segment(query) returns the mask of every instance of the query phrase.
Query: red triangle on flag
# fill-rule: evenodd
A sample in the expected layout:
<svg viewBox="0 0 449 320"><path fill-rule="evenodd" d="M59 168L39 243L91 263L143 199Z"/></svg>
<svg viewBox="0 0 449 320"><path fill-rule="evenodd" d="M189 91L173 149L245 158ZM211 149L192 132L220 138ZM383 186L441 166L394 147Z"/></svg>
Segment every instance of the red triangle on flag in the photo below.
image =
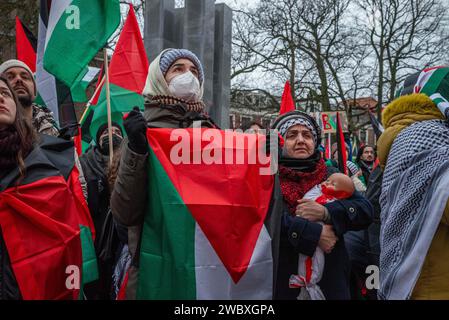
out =
<svg viewBox="0 0 449 320"><path fill-rule="evenodd" d="M8 251L15 276L22 295L25 300L62 299L76 299L79 290L69 289L66 285L67 274L65 272L67 266L72 265L82 267L82 257L79 226L79 208L76 203L76 198L70 189L66 181L60 176L42 178L35 182L22 186L13 187L3 191L0 203L0 224L6 246L13 249ZM44 203L52 204L44 207Z"/></svg>
<svg viewBox="0 0 449 320"><path fill-rule="evenodd" d="M110 83L137 93L142 94L146 81L149 65L148 60L135 14L131 3L127 19L122 30L118 41L109 65L109 79ZM92 98L91 105L96 105L101 94L105 82L101 83L103 76L103 65L99 74L95 90L96 94ZM100 89L96 89L100 86Z"/></svg>
<svg viewBox="0 0 449 320"><path fill-rule="evenodd" d="M122 30L109 65L109 75L110 83L131 91L142 94L145 85L148 72L149 63L137 20L134 11L133 7L130 3L130 7L127 19Z"/></svg>
<svg viewBox="0 0 449 320"><path fill-rule="evenodd" d="M25 27L17 16L16 16L15 20L16 24L16 46L17 60L23 61L31 70L34 73L36 70L36 47L37 43L36 39L29 29Z"/></svg>
<svg viewBox="0 0 449 320"><path fill-rule="evenodd" d="M73 143L74 141L75 149L76 151L78 156L81 156L82 152L82 137L81 128L82 127L78 126L77 135L74 136L73 139L74 137Z"/></svg>
<svg viewBox="0 0 449 320"><path fill-rule="evenodd" d="M265 144L265 136L233 133L233 145L241 145L243 149L231 148L226 148L226 138L224 132L216 129L201 129L203 134L205 130L211 130L222 137L221 145L223 158L226 152L233 152L233 159L237 159L236 155L240 152L245 154L245 164L173 164L170 159L172 148L180 142L170 140L172 129L148 129L147 138L150 146L185 204L205 235L235 283L238 283L247 270L268 212L274 180L272 175L261 175L259 169L269 167L260 163L248 164L248 149L256 147L250 142L249 136L257 140L257 145ZM190 129L186 129L189 133L191 143L190 154L192 160L192 150L210 150L211 141L203 140L196 146L198 139L194 141L196 134ZM238 140L243 144L237 144Z"/></svg>
<svg viewBox="0 0 449 320"><path fill-rule="evenodd" d="M293 99L291 92L291 89L289 81L286 81L284 88L284 90L282 96L280 110L279 115L281 115L291 111L295 110L295 107Z"/></svg>

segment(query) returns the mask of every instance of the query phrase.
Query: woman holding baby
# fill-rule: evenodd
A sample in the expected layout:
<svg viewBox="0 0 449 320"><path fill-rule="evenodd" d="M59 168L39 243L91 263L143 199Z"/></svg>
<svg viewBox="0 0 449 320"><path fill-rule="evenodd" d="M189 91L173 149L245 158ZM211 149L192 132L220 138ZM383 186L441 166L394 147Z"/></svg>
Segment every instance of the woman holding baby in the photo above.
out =
<svg viewBox="0 0 449 320"><path fill-rule="evenodd" d="M321 131L315 120L305 113L296 110L280 116L272 126L278 130L283 139L279 170L280 189L283 197L277 270L275 278L276 287L275 299L301 299L305 295L300 295L301 287L309 286L312 269L320 268L318 285L325 299L350 299L349 283L350 265L343 238L346 231L366 229L372 221L372 206L361 194L354 190L354 185L334 168L326 167L318 149L321 138ZM308 257L306 264L311 270L304 273L304 279L298 276L298 255ZM319 253L323 258L323 263L315 260ZM296 276L298 280L299 284L291 280Z"/></svg>

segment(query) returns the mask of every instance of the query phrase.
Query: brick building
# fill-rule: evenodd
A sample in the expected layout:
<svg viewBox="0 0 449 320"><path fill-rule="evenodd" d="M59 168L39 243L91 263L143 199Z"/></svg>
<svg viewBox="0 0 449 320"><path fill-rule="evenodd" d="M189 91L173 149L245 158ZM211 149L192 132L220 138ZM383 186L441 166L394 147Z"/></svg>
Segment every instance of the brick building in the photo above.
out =
<svg viewBox="0 0 449 320"><path fill-rule="evenodd" d="M275 101L267 95L255 92L234 92L231 98L230 115L230 128L233 129L247 127L251 122L256 121L260 123L265 127L271 126L277 116L279 111L280 97L274 97ZM348 103L351 114L347 116L350 121L350 127L352 131L352 136L357 143L371 144L375 144L376 138L370 121L369 112L374 112L378 101L371 97L362 97ZM334 111L336 111L336 106L333 106Z"/></svg>
<svg viewBox="0 0 449 320"><path fill-rule="evenodd" d="M250 92L238 92L232 94L231 98L230 111L229 115L230 119L230 128L233 129L247 127L251 122L256 121L260 123L266 128L270 127L274 120L278 115L280 98L276 97L277 101L274 101L265 95L260 93Z"/></svg>

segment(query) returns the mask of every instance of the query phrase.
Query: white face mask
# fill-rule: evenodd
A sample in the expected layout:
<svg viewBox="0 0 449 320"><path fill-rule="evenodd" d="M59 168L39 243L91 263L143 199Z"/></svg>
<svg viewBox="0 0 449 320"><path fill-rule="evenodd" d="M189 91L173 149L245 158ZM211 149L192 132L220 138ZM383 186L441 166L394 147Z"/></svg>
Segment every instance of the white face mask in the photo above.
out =
<svg viewBox="0 0 449 320"><path fill-rule="evenodd" d="M197 102L200 98L201 90L199 80L194 76L192 72L188 71L188 72L184 73L173 78L170 83L169 88L170 92L175 96L184 100L188 102Z"/></svg>

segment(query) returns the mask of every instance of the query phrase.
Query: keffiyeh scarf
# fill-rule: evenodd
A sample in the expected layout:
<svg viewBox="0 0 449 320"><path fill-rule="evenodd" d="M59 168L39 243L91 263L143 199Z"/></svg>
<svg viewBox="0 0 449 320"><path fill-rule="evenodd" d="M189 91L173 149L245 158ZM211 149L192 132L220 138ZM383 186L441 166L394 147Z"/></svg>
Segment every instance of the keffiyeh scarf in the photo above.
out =
<svg viewBox="0 0 449 320"><path fill-rule="evenodd" d="M407 299L411 296L430 246L443 214L449 195L449 124L442 120L430 120L415 123L402 131L395 139L388 156L388 160L385 168L380 201L382 209L381 214L381 230L380 241L381 245L380 266L380 289L377 293L381 299Z"/></svg>

